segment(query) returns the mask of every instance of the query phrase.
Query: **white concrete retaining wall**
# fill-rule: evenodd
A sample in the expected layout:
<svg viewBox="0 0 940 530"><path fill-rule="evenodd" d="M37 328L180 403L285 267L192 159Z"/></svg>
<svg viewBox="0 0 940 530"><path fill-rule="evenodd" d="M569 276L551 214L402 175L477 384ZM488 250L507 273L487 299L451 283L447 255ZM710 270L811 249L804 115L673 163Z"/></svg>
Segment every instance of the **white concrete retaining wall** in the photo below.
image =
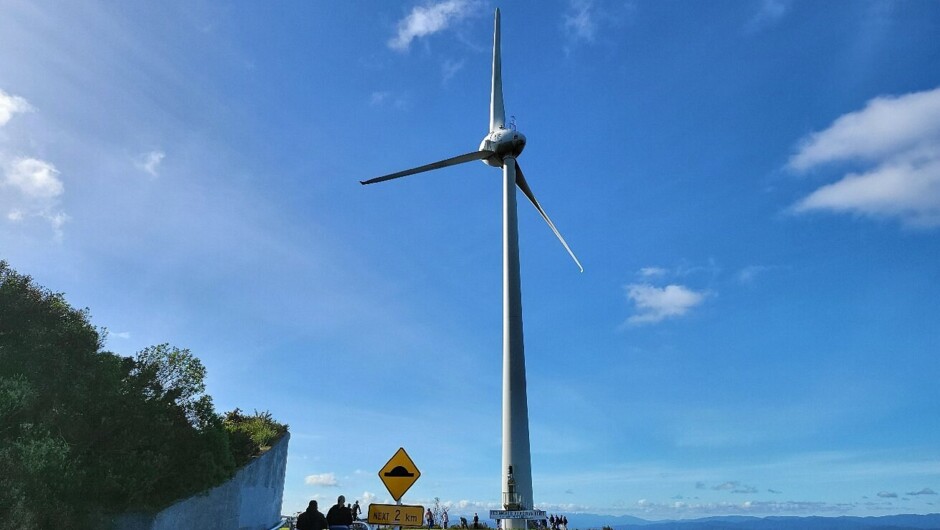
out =
<svg viewBox="0 0 940 530"><path fill-rule="evenodd" d="M154 515L128 514L116 519L113 529L125 530L269 530L280 521L288 449L289 433L286 433L272 448L246 465L229 481L204 493L180 501Z"/></svg>

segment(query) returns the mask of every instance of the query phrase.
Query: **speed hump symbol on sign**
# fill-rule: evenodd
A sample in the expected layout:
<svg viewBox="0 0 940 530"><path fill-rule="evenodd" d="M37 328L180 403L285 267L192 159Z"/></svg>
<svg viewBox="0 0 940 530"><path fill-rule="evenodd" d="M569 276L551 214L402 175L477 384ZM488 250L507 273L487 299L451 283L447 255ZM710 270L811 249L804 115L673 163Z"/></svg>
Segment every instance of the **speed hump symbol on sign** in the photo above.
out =
<svg viewBox="0 0 940 530"><path fill-rule="evenodd" d="M399 501L404 494L417 480L421 474L403 447L399 449L391 458L379 472L379 476L389 492L396 501Z"/></svg>

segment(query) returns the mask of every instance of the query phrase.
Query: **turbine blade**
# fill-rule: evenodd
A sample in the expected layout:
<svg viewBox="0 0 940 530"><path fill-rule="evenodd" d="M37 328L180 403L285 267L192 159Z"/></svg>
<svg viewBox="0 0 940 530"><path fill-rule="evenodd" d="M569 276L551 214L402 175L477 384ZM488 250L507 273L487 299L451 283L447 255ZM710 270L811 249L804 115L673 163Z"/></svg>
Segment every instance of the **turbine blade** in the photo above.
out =
<svg viewBox="0 0 940 530"><path fill-rule="evenodd" d="M492 156L494 152L486 150L479 150L418 167L386 175L359 182L364 185L372 184L432 170L442 168L476 160L480 160Z"/></svg>
<svg viewBox="0 0 940 530"><path fill-rule="evenodd" d="M498 128L504 127L505 123L505 115L502 90L500 49L500 12L497 7L495 15L493 49L491 94L490 115L490 125L489 129L491 133Z"/></svg>
<svg viewBox="0 0 940 530"><path fill-rule="evenodd" d="M583 267L565 240L538 202L531 190L525 178L520 165L516 161L516 184L524 194L535 207L547 223L579 268L583 273Z"/></svg>

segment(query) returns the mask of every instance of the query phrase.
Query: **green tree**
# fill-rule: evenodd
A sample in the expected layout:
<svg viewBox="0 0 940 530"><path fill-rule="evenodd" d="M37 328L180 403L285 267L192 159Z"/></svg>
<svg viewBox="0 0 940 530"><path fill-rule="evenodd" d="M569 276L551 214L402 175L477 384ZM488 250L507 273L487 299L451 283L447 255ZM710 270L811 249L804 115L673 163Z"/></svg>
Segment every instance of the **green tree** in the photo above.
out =
<svg viewBox="0 0 940 530"><path fill-rule="evenodd" d="M62 294L44 289L0 260L0 530L28 527L45 528L101 528L110 515L132 510L155 511L176 500L221 483L234 473L235 466L228 433L205 391L205 368L190 352L163 344L145 349L132 359L102 350L102 333L90 323L88 311L70 308Z"/></svg>
<svg viewBox="0 0 940 530"><path fill-rule="evenodd" d="M180 349L164 343L146 348L138 353L135 358L135 366L131 374L146 384L141 390L149 399L173 404L185 412L188 421L195 427L199 428L211 423L215 414L210 397L204 394L206 370L200 360L192 355L188 349Z"/></svg>
<svg viewBox="0 0 940 530"><path fill-rule="evenodd" d="M60 520L82 480L82 470L74 466L73 444L81 435L81 416L85 411L80 408L86 395L94 387L94 369L101 344L99 332L88 323L87 312L72 309L61 295L35 286L30 277L17 274L0 260L0 527L11 528L24 525L52 526L69 523Z"/></svg>

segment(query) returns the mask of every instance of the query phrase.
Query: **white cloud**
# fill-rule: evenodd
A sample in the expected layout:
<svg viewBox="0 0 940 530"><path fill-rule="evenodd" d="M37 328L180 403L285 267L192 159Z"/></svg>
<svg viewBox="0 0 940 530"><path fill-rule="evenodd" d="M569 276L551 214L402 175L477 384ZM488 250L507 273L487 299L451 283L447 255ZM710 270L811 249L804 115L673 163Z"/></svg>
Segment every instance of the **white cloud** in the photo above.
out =
<svg viewBox="0 0 940 530"><path fill-rule="evenodd" d="M305 484L326 487L338 487L339 485L334 473L324 473L320 474L316 474L305 476Z"/></svg>
<svg viewBox="0 0 940 530"><path fill-rule="evenodd" d="M906 160L900 155L865 173L849 173L837 182L823 186L798 202L793 208L797 213L813 210L824 210L880 217L899 217L908 225L930 227L940 225L940 151L926 159Z"/></svg>
<svg viewBox="0 0 940 530"><path fill-rule="evenodd" d="M16 113L30 112L32 108L26 100L19 96L12 95L0 89L0 126L4 126L12 117Z"/></svg>
<svg viewBox="0 0 940 530"><path fill-rule="evenodd" d="M165 157L165 153L163 151L155 150L141 156L135 163L137 167L154 177L158 177L158 168L160 164Z"/></svg>
<svg viewBox="0 0 940 530"><path fill-rule="evenodd" d="M797 213L820 210L887 218L898 218L907 225L930 227L940 226L940 88L894 97L878 97L868 102L864 109L841 116L828 128L805 139L787 164L791 170L802 172L834 162L853 162L868 165L866 169L848 173L836 182L822 186L795 204L792 209Z"/></svg>
<svg viewBox="0 0 940 530"><path fill-rule="evenodd" d="M363 502L360 504L367 505L371 504L375 502L377 498L376 494L368 491L364 491L360 497Z"/></svg>
<svg viewBox="0 0 940 530"><path fill-rule="evenodd" d="M638 312L627 320L628 324L635 325L656 323L670 317L677 317L685 314L692 308L702 303L707 295L703 292L696 292L684 286L671 284L661 288L646 284L630 284L625 287L627 291L627 297L633 301Z"/></svg>
<svg viewBox="0 0 940 530"><path fill-rule="evenodd" d="M58 177L59 173L53 165L47 162L32 158L21 158L15 160L7 170L3 183L20 191L24 196L34 199L50 199L61 195L65 189Z"/></svg>
<svg viewBox="0 0 940 530"><path fill-rule="evenodd" d="M936 146L940 138L940 87L929 91L908 94L896 97L886 96L874 98L867 103L864 109L844 115L835 120L831 126L820 132L814 133L802 141L800 148L790 159L789 164L792 169L803 171L824 163L846 160L879 160L885 157L907 152L919 146Z"/></svg>
<svg viewBox="0 0 940 530"><path fill-rule="evenodd" d="M19 158L8 164L0 181L0 210L6 210L7 221L18 223L24 222L29 218L41 218L49 223L57 239L63 237L62 227L71 218L62 211L57 211L60 196L64 193L64 185L58 176L59 172L51 163L33 158Z"/></svg>
<svg viewBox="0 0 940 530"><path fill-rule="evenodd" d="M0 211L5 211L5 218L12 223L22 223L31 218L45 219L50 225L57 239L62 237L62 226L69 220L69 216L60 211L55 211L60 197L64 192L64 186L54 165L43 160L29 157L21 157L4 164L3 172L0 176ZM0 127L4 126L16 113L28 112L34 110L25 99L0 90ZM0 152L0 158L6 158L5 153Z"/></svg>
<svg viewBox="0 0 940 530"><path fill-rule="evenodd" d="M446 29L452 22L462 19L470 13L473 6L469 0L448 0L425 6L417 6L413 8L410 14L398 23L398 34L388 42L389 47L403 52L408 49L412 40L416 38L426 36Z"/></svg>

